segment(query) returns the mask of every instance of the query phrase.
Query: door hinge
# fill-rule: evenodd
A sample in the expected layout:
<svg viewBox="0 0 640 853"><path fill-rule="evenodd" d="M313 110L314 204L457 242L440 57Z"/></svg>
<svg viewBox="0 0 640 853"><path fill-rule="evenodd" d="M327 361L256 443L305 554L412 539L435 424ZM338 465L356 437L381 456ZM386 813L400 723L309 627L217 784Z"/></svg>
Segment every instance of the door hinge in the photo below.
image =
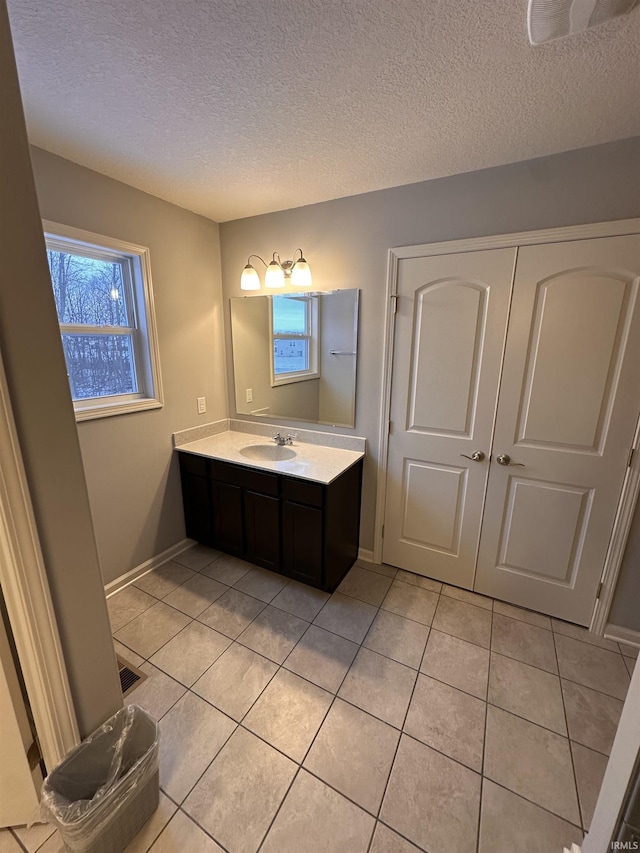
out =
<svg viewBox="0 0 640 853"><path fill-rule="evenodd" d="M629 453L627 464L627 467L631 467L635 452L635 448L632 447Z"/></svg>
<svg viewBox="0 0 640 853"><path fill-rule="evenodd" d="M601 581L598 588L596 599L598 600L600 599L604 583L605 582Z"/></svg>
<svg viewBox="0 0 640 853"><path fill-rule="evenodd" d="M393 314L396 314L397 312L398 294L391 294L391 297L390 297L393 302Z"/></svg>
<svg viewBox="0 0 640 853"><path fill-rule="evenodd" d="M384 538L384 535L385 527L386 526L382 525L381 534L381 538Z"/></svg>
<svg viewBox="0 0 640 853"><path fill-rule="evenodd" d="M387 434L390 435L392 430L392 422L389 418L387 425Z"/></svg>

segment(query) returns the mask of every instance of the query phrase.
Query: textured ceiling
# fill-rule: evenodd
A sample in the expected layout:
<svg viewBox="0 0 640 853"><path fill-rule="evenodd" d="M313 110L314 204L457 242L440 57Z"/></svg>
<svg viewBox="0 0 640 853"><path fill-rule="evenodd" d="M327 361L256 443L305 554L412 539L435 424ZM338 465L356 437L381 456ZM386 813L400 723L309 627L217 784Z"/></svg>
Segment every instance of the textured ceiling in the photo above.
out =
<svg viewBox="0 0 640 853"><path fill-rule="evenodd" d="M48 150L216 220L221 221L502 164L628 137L639 133L640 9L572 39L532 48L526 38L526 0L91 0L9 0L9 9L31 142Z"/></svg>

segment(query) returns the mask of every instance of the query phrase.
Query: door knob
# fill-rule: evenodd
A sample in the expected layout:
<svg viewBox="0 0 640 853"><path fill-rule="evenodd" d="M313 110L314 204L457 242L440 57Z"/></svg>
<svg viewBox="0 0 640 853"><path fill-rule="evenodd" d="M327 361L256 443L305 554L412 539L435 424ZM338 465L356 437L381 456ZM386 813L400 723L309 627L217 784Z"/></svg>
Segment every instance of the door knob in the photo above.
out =
<svg viewBox="0 0 640 853"><path fill-rule="evenodd" d="M516 466L525 467L523 463L512 463L511 458L508 454L501 454L496 457L496 461L501 465L506 466Z"/></svg>
<svg viewBox="0 0 640 853"><path fill-rule="evenodd" d="M475 451L470 455L464 454L460 454L460 456L467 458L473 461L482 462L485 458L485 454L481 451Z"/></svg>

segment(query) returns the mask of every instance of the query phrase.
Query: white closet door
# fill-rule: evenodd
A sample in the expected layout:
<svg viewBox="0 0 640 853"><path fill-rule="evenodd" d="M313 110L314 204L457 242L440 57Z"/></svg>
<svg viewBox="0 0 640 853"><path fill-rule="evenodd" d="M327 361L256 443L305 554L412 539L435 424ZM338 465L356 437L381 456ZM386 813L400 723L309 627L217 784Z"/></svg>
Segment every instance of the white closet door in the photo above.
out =
<svg viewBox="0 0 640 853"><path fill-rule="evenodd" d="M470 589L473 583L489 463L490 447L516 249L495 250L400 260L398 277L398 308L396 317L391 405L392 424L389 442L383 557L384 562ZM476 451L485 455L481 462L467 459Z"/></svg>
<svg viewBox="0 0 640 853"><path fill-rule="evenodd" d="M591 619L638 415L640 380L640 312L637 301L640 271L640 239L639 235L525 247L519 250L493 447L475 589L480 592L587 626ZM497 463L501 454L511 458L511 465Z"/></svg>

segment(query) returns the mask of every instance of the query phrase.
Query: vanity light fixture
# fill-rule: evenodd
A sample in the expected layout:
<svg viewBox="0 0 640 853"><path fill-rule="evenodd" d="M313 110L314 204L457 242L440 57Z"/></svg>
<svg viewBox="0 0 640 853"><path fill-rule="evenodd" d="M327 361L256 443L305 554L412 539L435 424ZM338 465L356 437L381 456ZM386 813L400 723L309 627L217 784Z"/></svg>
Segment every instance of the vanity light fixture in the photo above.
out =
<svg viewBox="0 0 640 853"><path fill-rule="evenodd" d="M257 258L266 266L265 281L265 287L272 289L284 287L286 282L290 281L293 285L310 289L312 281L310 268L304 257L301 249L297 249L292 260L281 260L277 252L273 253L272 261L267 264L259 255L250 255L241 275L241 290L260 290L260 280L257 272L250 262L252 258ZM299 251L300 256L296 260L296 255Z"/></svg>

